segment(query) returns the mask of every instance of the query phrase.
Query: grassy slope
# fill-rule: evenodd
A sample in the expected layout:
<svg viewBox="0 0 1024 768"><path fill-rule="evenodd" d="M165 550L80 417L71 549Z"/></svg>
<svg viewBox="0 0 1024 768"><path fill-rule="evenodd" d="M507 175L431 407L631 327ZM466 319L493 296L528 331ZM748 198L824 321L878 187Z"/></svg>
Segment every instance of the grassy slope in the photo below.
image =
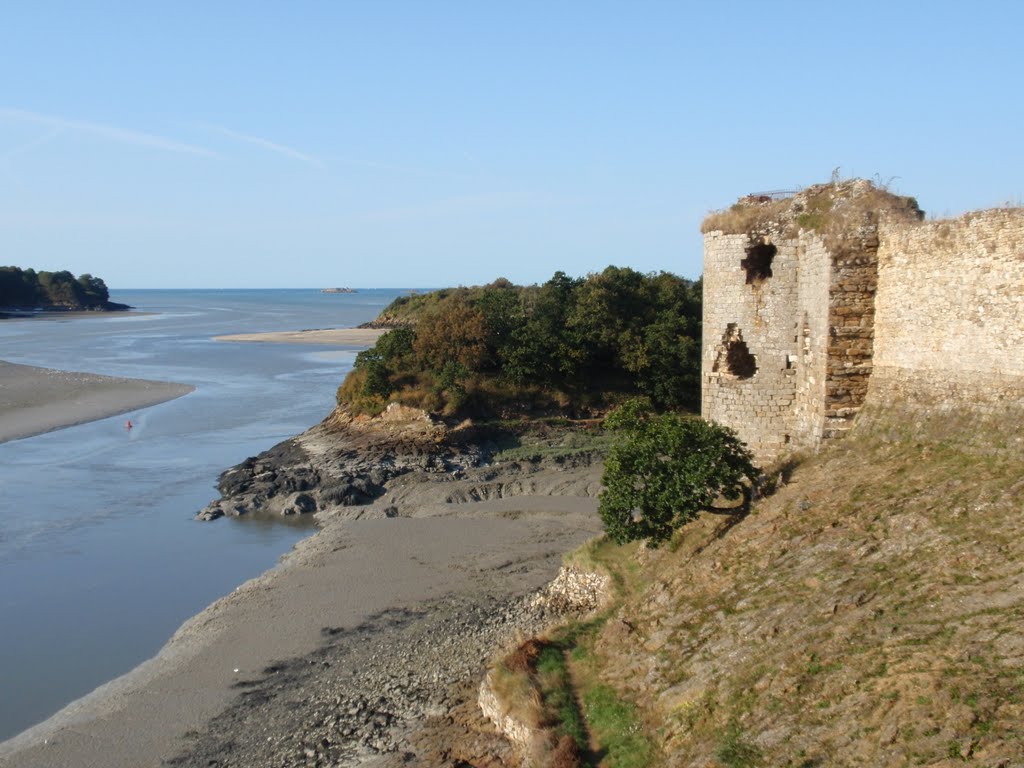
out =
<svg viewBox="0 0 1024 768"><path fill-rule="evenodd" d="M638 552L639 566L623 579L624 601L583 650L593 673L636 705L645 730L659 746L664 764L676 766L1024 765L1024 447L1012 424L990 425L944 419L918 424L913 435L876 425L912 423L885 415L875 425L804 463L776 495L763 501L740 523L707 514L668 549Z"/></svg>

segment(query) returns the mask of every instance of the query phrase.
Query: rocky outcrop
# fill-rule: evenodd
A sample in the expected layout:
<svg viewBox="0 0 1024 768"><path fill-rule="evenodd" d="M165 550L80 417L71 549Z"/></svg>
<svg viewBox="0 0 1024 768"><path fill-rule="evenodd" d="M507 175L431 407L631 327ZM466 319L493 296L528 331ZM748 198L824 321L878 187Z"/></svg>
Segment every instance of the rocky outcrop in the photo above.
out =
<svg viewBox="0 0 1024 768"><path fill-rule="evenodd" d="M338 408L324 422L298 437L287 440L223 473L218 482L219 499L213 501L196 515L197 520L210 521L224 516L259 515L298 515L367 504L382 494L387 482L410 471L457 474L481 463L488 453L486 446L471 445L465 439L472 431L469 422L450 426L422 411L393 403L378 417L355 416Z"/></svg>

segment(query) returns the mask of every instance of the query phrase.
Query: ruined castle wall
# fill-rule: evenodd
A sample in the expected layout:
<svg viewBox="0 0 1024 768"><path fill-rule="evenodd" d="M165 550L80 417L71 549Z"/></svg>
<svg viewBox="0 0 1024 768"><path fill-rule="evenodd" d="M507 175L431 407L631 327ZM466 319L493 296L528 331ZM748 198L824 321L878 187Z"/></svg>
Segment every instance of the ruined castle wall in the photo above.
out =
<svg viewBox="0 0 1024 768"><path fill-rule="evenodd" d="M711 232L705 235L702 408L703 417L731 426L761 460L771 459L789 448L805 444L821 431L828 333L826 327L830 268L828 254L817 237L777 239Z"/></svg>
<svg viewBox="0 0 1024 768"><path fill-rule="evenodd" d="M997 414L1009 407L1021 407L1024 394L1024 209L997 209L968 214L957 219L909 226L886 226L881 229L875 326L874 363L868 400L882 404L913 403L933 410L966 407Z"/></svg>
<svg viewBox="0 0 1024 768"><path fill-rule="evenodd" d="M802 233L799 240L798 299L793 330L796 343L795 378L796 394L793 417L791 437L792 448L805 448L817 446L822 438L825 419L825 398L830 335L828 323L830 299L829 292L832 270L831 257L821 238L807 233Z"/></svg>
<svg viewBox="0 0 1024 768"><path fill-rule="evenodd" d="M852 428L854 418L865 402L873 362L879 238L876 226L845 234L843 239L831 243L832 270L830 283L827 334L828 353L824 408L825 423L823 437L839 436Z"/></svg>

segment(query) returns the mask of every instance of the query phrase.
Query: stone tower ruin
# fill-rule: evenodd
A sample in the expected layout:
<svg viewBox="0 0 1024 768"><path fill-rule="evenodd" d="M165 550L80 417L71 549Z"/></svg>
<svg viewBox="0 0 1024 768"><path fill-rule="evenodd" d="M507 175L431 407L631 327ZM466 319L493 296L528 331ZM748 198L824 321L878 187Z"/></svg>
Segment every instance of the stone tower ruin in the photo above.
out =
<svg viewBox="0 0 1024 768"><path fill-rule="evenodd" d="M702 416L734 428L762 462L794 449L818 447L822 440L845 433L864 402L872 369L880 223L885 221L918 222L923 216L913 198L893 195L862 179L813 186L791 196L754 195L743 198L730 209L710 215L704 223L704 272L702 389Z"/></svg>

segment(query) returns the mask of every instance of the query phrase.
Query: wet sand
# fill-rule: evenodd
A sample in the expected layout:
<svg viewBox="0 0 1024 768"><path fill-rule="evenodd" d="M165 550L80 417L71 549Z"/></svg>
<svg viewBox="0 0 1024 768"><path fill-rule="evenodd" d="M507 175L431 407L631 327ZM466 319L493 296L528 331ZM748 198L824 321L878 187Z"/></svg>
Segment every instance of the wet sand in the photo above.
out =
<svg viewBox="0 0 1024 768"><path fill-rule="evenodd" d="M223 335L214 337L215 341L249 342L266 342L367 347L372 346L385 331L380 329L342 328L340 329L312 329L299 331L255 333Z"/></svg>
<svg viewBox="0 0 1024 768"><path fill-rule="evenodd" d="M531 477L532 495L470 503L445 503L452 495L469 497L477 480L451 481L411 476L372 506L345 509L322 520L322 530L302 543L276 568L242 586L183 625L158 656L61 711L50 720L0 745L0 765L20 768L75 765L81 767L158 766L178 756L182 766L195 764L189 754L220 712L247 706L244 691L267 673L267 668L286 660L313 659L327 637L358 628L386 611L428 612L444 626L445 599L486 605L531 593L555 576L563 554L599 532L596 508L597 469L590 467L575 473L550 468ZM295 713L282 694L277 709L259 718L269 734L276 716ZM488 476L502 475L500 467L492 467ZM396 503L402 515L388 516ZM359 638L361 649L374 636ZM290 698L303 698L301 689Z"/></svg>
<svg viewBox="0 0 1024 768"><path fill-rule="evenodd" d="M105 376L91 373L73 372L0 362L0 442L19 439L136 410L180 397L194 390L192 386L175 383Z"/></svg>

